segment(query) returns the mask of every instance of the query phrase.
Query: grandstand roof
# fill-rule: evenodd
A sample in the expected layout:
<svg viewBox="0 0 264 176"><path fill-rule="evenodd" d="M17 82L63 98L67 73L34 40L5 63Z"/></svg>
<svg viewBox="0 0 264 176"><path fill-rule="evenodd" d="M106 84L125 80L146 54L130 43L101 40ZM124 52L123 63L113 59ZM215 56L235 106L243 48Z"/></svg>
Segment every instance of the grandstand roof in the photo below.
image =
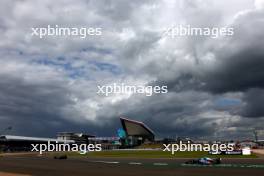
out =
<svg viewBox="0 0 264 176"><path fill-rule="evenodd" d="M22 136L6 135L2 135L1 137L0 135L0 140L13 141L28 141L43 142L49 142L47 141L54 142L63 142L72 143L75 141L71 140L61 140L54 138L47 138L31 137Z"/></svg>
<svg viewBox="0 0 264 176"><path fill-rule="evenodd" d="M121 123L128 136L141 136L143 137L154 138L154 133L147 125L142 122L134 120L128 119L129 118L120 117Z"/></svg>

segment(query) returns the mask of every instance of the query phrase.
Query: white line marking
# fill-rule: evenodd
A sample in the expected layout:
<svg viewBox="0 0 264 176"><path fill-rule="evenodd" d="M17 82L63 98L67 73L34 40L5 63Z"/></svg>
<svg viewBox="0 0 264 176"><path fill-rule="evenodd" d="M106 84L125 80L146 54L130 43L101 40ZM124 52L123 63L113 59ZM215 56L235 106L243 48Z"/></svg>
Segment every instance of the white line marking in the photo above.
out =
<svg viewBox="0 0 264 176"><path fill-rule="evenodd" d="M153 163L153 165L161 166L165 166L169 164L165 163Z"/></svg>
<svg viewBox="0 0 264 176"><path fill-rule="evenodd" d="M141 165L143 163L135 162L131 162L127 164L134 165Z"/></svg>
<svg viewBox="0 0 264 176"><path fill-rule="evenodd" d="M113 164L118 164L120 162L114 161L92 161L96 163L100 163Z"/></svg>

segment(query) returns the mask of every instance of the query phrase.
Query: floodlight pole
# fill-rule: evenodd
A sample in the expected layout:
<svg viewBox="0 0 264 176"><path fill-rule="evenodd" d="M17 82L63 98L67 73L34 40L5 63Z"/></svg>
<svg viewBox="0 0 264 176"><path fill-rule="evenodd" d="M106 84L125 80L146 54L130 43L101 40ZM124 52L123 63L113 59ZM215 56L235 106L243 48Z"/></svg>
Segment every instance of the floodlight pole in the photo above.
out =
<svg viewBox="0 0 264 176"><path fill-rule="evenodd" d="M254 130L253 133L254 133L255 141L256 142L258 142L258 134L257 130Z"/></svg>

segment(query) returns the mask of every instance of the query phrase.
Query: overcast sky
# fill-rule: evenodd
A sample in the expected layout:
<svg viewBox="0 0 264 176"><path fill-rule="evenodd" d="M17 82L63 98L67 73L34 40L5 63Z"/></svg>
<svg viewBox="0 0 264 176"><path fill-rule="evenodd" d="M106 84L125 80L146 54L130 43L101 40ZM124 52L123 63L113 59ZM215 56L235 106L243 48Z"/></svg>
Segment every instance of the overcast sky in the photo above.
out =
<svg viewBox="0 0 264 176"><path fill-rule="evenodd" d="M9 126L14 127L8 134L34 136L44 136L53 137L58 132L67 131L84 132L101 136L116 136L116 131L121 125L118 117L124 116L145 122L160 137L188 136L195 138L252 138L252 130L264 128L264 2L260 0L227 0L223 1L209 0L137 0L133 1L115 0L63 0L54 1L52 0L40 1L19 0L15 1L1 0L0 6L0 131ZM107 97L97 94L97 85L120 83L143 85L167 85L169 92L165 94L156 94L150 97L143 95L121 95L117 94ZM204 36L179 37L174 39L163 36L163 30L178 24L187 24L203 27L234 27L234 35L215 38ZM48 25L55 25L73 27L102 27L102 35L88 37L84 39L69 36L65 37L50 36L41 39L31 35L31 27L44 27Z"/></svg>

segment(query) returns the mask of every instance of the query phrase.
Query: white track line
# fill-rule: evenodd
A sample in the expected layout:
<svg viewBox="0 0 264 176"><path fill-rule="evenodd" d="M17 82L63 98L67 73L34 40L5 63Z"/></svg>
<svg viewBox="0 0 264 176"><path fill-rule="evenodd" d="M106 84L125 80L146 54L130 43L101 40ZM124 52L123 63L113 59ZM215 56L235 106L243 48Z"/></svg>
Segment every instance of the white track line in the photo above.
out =
<svg viewBox="0 0 264 176"><path fill-rule="evenodd" d="M165 163L153 163L153 165L160 166L165 166L169 164Z"/></svg>
<svg viewBox="0 0 264 176"><path fill-rule="evenodd" d="M141 165L143 163L135 162L131 162L127 164L134 165Z"/></svg>
<svg viewBox="0 0 264 176"><path fill-rule="evenodd" d="M99 163L112 164L119 164L121 162L113 161L94 161L92 162Z"/></svg>

